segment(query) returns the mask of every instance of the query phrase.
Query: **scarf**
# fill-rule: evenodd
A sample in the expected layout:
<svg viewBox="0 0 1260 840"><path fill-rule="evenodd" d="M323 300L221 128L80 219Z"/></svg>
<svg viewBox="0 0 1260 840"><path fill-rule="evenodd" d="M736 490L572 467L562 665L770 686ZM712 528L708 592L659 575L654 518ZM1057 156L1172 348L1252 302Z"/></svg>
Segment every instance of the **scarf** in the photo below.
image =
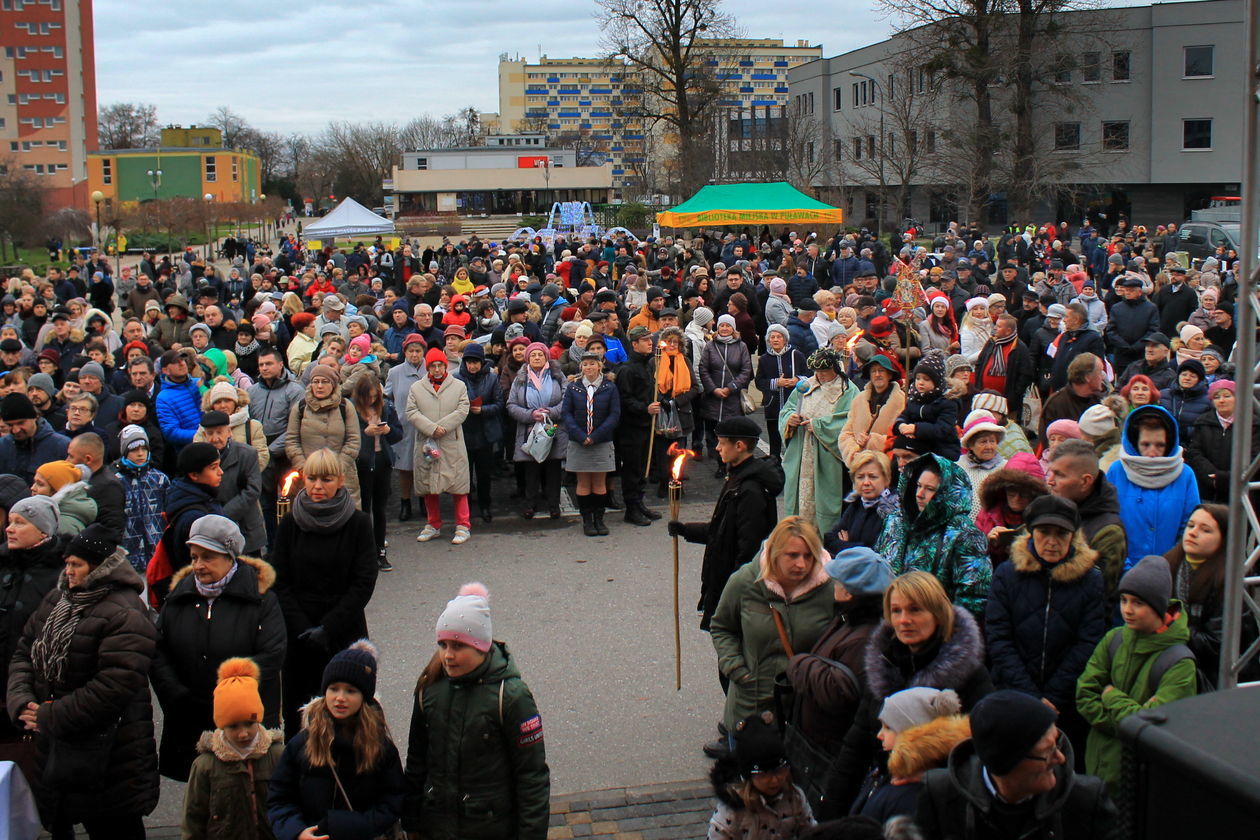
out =
<svg viewBox="0 0 1260 840"><path fill-rule="evenodd" d="M993 336L992 340L996 348L991 357L991 363L988 371L989 375L996 377L1005 377L1007 373L1007 365L1008 357L1018 336L1018 332L1013 332L1008 336L1002 339Z"/></svg>
<svg viewBox="0 0 1260 840"><path fill-rule="evenodd" d="M550 409L555 385L548 368L538 371L526 365L527 382L525 392L526 406L530 409Z"/></svg>
<svg viewBox="0 0 1260 840"><path fill-rule="evenodd" d="M37 638L31 646L31 661L36 674L50 687L55 688L61 685L70 646L78 624L87 609L103 600L112 590L111 586L101 584L104 579L117 568L120 562L126 562L126 555L116 552L89 573L82 587L69 587L64 570L57 584L62 596L50 612Z"/></svg>
<svg viewBox="0 0 1260 840"><path fill-rule="evenodd" d="M714 341L725 344L731 344L741 339L737 331L729 336L723 336L719 334L715 334L713 338Z"/></svg>
<svg viewBox="0 0 1260 840"><path fill-rule="evenodd" d="M194 574L194 581L195 587L198 593L212 602L220 596L228 584L233 578L239 567L239 563L234 560L232 566L224 576L219 580L212 583L206 584L201 583Z"/></svg>
<svg viewBox="0 0 1260 840"><path fill-rule="evenodd" d="M260 345L256 338L246 345L241 345L238 343L233 347L233 351L237 357L248 356L255 354L259 350Z"/></svg>
<svg viewBox="0 0 1260 840"><path fill-rule="evenodd" d="M295 521L301 530L324 534L335 532L344 526L356 511L354 502L347 490L343 487L330 499L318 502L310 499L304 488L298 492L292 503L292 513Z"/></svg>
<svg viewBox="0 0 1260 840"><path fill-rule="evenodd" d="M682 357L681 351L668 346L663 346L661 357L658 363L655 377L657 391L668 396L673 399L691 390L692 382L690 371Z"/></svg>
<svg viewBox="0 0 1260 840"><path fill-rule="evenodd" d="M993 458L983 461L978 460L969 450L965 456L974 468L989 471L997 470L1005 461L1001 454L997 454Z"/></svg>
<svg viewBox="0 0 1260 840"><path fill-rule="evenodd" d="M1169 485L1179 477L1184 467L1184 459L1179 447L1173 455L1153 457L1133 455L1123 451L1119 456L1120 462L1129 480L1137 486L1148 489L1160 489Z"/></svg>
<svg viewBox="0 0 1260 840"><path fill-rule="evenodd" d="M428 378L435 391L437 391L445 380L447 375L445 372L439 375L429 372Z"/></svg>

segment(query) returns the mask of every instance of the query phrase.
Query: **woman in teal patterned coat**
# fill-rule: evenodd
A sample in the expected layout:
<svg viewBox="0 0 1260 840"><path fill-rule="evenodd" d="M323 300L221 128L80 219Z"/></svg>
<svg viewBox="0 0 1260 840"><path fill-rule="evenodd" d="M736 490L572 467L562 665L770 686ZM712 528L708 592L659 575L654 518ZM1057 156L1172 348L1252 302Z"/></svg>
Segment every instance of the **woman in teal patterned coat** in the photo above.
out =
<svg viewBox="0 0 1260 840"><path fill-rule="evenodd" d="M966 609L978 618L983 617L992 575L985 536L979 531L971 517L972 488L965 472L955 463L931 453L920 456L903 470L897 489L901 508L886 519L883 531L874 549L888 560L897 576L916 569L928 572L939 580L953 603Z"/></svg>

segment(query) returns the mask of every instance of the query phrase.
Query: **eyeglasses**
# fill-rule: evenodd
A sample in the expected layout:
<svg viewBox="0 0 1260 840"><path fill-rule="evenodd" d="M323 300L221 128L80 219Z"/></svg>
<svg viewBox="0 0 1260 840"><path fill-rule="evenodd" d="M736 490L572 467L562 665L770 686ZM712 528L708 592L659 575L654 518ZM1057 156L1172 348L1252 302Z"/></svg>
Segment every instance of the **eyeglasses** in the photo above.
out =
<svg viewBox="0 0 1260 840"><path fill-rule="evenodd" d="M1047 764L1051 764L1059 757L1064 757L1062 748L1065 737L1061 731L1056 729L1056 739L1055 746L1047 753L1043 755L1024 755L1022 759L1029 760L1033 760Z"/></svg>

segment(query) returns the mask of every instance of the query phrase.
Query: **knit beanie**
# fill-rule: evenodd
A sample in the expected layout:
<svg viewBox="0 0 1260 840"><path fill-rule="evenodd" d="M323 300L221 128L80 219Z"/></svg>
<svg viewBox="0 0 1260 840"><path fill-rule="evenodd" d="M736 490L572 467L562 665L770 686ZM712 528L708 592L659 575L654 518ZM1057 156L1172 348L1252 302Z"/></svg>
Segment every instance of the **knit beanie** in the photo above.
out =
<svg viewBox="0 0 1260 840"><path fill-rule="evenodd" d="M1079 425L1076 421L1064 418L1053 422L1047 426L1046 432L1047 442L1051 434L1057 434L1062 435L1070 439L1082 439L1082 431Z"/></svg>
<svg viewBox="0 0 1260 840"><path fill-rule="evenodd" d="M1187 323L1180 329L1179 336L1183 343L1187 343L1193 338L1203 336L1204 332L1201 328L1195 325Z"/></svg>
<svg viewBox="0 0 1260 840"><path fill-rule="evenodd" d="M221 729L233 724L248 722L257 723L263 721L264 707L259 693L260 667L250 658L232 658L224 661L218 668L218 681L213 693L213 719L216 726Z"/></svg>
<svg viewBox="0 0 1260 840"><path fill-rule="evenodd" d="M0 474L0 510L9 511L16 502L29 496L30 492L26 482L17 476L9 474Z"/></svg>
<svg viewBox="0 0 1260 840"><path fill-rule="evenodd" d="M219 451L212 445L205 442L192 442L185 446L180 452L177 458L177 475L182 478L200 472L219 460Z"/></svg>
<svg viewBox="0 0 1260 840"><path fill-rule="evenodd" d="M1147 555L1122 576L1118 589L1120 594L1130 594L1149 606L1161 617L1166 614L1172 591L1172 581L1170 569L1166 559L1159 555Z"/></svg>
<svg viewBox="0 0 1260 840"><path fill-rule="evenodd" d="M1005 397L996 393L981 392L974 396L972 402L972 408L978 410L983 410L993 413L999 413L1003 415L1009 414L1009 407Z"/></svg>
<svg viewBox="0 0 1260 840"><path fill-rule="evenodd" d="M1185 359L1178 367L1178 375L1187 370L1195 374L1201 383L1206 379L1206 370L1202 363L1196 359Z"/></svg>
<svg viewBox="0 0 1260 840"><path fill-rule="evenodd" d="M734 317L729 314L722 314L717 320L718 326L724 325L728 325L733 329L737 327Z"/></svg>
<svg viewBox="0 0 1260 840"><path fill-rule="evenodd" d="M146 430L141 426L133 424L129 424L120 431L120 450L124 457L128 455L135 447L142 445L147 447L150 443Z"/></svg>
<svg viewBox="0 0 1260 840"><path fill-rule="evenodd" d="M439 347L432 347L427 352L424 359L424 364L426 369L431 365L437 363L447 364L446 352Z"/></svg>
<svg viewBox="0 0 1260 840"><path fill-rule="evenodd" d="M1005 775L1016 767L1056 721L1057 712L1033 696L1022 692L1007 689L993 692L982 699L975 705L970 714L973 747L982 764L994 775Z"/></svg>
<svg viewBox="0 0 1260 840"><path fill-rule="evenodd" d="M956 692L949 689L943 690L927 687L914 687L897 692L885 699L879 715L880 722L891 731L899 733L907 729L927 723L936 718L961 713L961 701Z"/></svg>
<svg viewBox="0 0 1260 840"><path fill-rule="evenodd" d="M700 306L695 309L692 314L692 322L702 327L712 322L714 318L714 313L712 309L704 306Z"/></svg>
<svg viewBox="0 0 1260 840"><path fill-rule="evenodd" d="M309 381L319 376L329 379L332 383L336 384L340 382L340 377L336 371L328 365L316 364L310 368L310 374L307 381Z"/></svg>
<svg viewBox="0 0 1260 840"><path fill-rule="evenodd" d="M78 556L94 566L99 565L112 555L118 546L114 531L98 522L90 524L72 539L66 549L65 556Z"/></svg>
<svg viewBox="0 0 1260 840"><path fill-rule="evenodd" d="M945 357L939 353L929 352L915 365L914 372L915 376L923 374L931 378L937 390L943 389L946 376L945 371Z"/></svg>
<svg viewBox="0 0 1260 840"><path fill-rule="evenodd" d="M840 551L824 564L824 569L828 575L855 597L882 595L894 578L891 568L884 558L866 546L858 546Z"/></svg>
<svg viewBox="0 0 1260 840"><path fill-rule="evenodd" d="M379 651L369 639L360 639L344 650L333 656L323 671L320 693L325 693L331 684L339 682L347 683L359 689L366 701L375 697Z"/></svg>
<svg viewBox="0 0 1260 840"><path fill-rule="evenodd" d="M35 419L38 415L30 399L26 394L14 391L0 399L0 418L6 422L10 422L29 419Z"/></svg>
<svg viewBox="0 0 1260 840"><path fill-rule="evenodd" d="M79 372L80 378L86 375L94 377L98 380L103 382L105 378L104 368L98 362L88 362L80 367Z"/></svg>
<svg viewBox="0 0 1260 840"><path fill-rule="evenodd" d="M36 474L44 479L51 487L54 493L66 486L82 479L82 475L77 466L67 460L48 461L36 470Z"/></svg>
<svg viewBox="0 0 1260 840"><path fill-rule="evenodd" d="M750 780L754 774L774 771L784 766L787 760L781 737L770 712L764 712L749 716L737 724L733 735L735 746L735 755L741 776L746 780Z"/></svg>
<svg viewBox="0 0 1260 840"><path fill-rule="evenodd" d="M228 382L218 382L210 389L210 403L212 404L222 399L229 399L235 403L239 403L239 397L236 386Z"/></svg>
<svg viewBox="0 0 1260 840"><path fill-rule="evenodd" d="M477 581L462 586L457 597L448 602L436 625L436 641L449 640L457 641L471 646L484 653L490 651L493 641L491 615L488 601L489 593L485 586Z"/></svg>
<svg viewBox="0 0 1260 840"><path fill-rule="evenodd" d="M1226 379L1220 379L1209 385L1208 394L1209 399L1213 398L1216 392L1223 390L1227 390L1231 393L1236 393L1236 385L1234 381Z"/></svg>
<svg viewBox="0 0 1260 840"><path fill-rule="evenodd" d="M371 354L371 340L367 334L362 334L350 340L349 345L352 347L357 347L360 349L362 356L367 356Z"/></svg>
<svg viewBox="0 0 1260 840"><path fill-rule="evenodd" d="M963 369L972 370L974 365L964 356L960 354L955 354L948 357L945 363L944 370L946 379L951 377L958 371Z"/></svg>
<svg viewBox="0 0 1260 840"><path fill-rule="evenodd" d="M785 341L789 344L791 343L791 338L790 333L785 326L778 324L772 324L767 329L766 336L768 340L770 334L778 333L782 335Z"/></svg>
<svg viewBox="0 0 1260 840"><path fill-rule="evenodd" d="M575 333L575 338L590 338L593 334L593 324L588 320L584 320L579 323Z"/></svg>
<svg viewBox="0 0 1260 840"><path fill-rule="evenodd" d="M550 356L547 346L541 342L536 341L527 345L525 355L527 360L532 353L536 351L541 351L549 360Z"/></svg>
<svg viewBox="0 0 1260 840"><path fill-rule="evenodd" d="M253 316L250 321L256 332L266 329L271 327L271 320L267 315L259 313Z"/></svg>
<svg viewBox="0 0 1260 840"><path fill-rule="evenodd" d="M771 294L781 294L786 293L787 289L786 282L781 278L777 277L769 281L769 290Z"/></svg>
<svg viewBox="0 0 1260 840"><path fill-rule="evenodd" d="M1078 426L1082 434L1092 437L1099 437L1116 428L1117 424L1116 416L1105 406L1100 404L1091 407L1082 414L1078 422Z"/></svg>
<svg viewBox="0 0 1260 840"><path fill-rule="evenodd" d="M59 531L59 509L49 496L31 496L19 500L13 504L9 511L10 520L14 515L19 515L46 536L56 535Z"/></svg>
<svg viewBox="0 0 1260 840"><path fill-rule="evenodd" d="M37 388L45 392L50 398L55 396L57 389L53 379L49 374L43 373L36 373L29 378L28 383L28 388Z"/></svg>

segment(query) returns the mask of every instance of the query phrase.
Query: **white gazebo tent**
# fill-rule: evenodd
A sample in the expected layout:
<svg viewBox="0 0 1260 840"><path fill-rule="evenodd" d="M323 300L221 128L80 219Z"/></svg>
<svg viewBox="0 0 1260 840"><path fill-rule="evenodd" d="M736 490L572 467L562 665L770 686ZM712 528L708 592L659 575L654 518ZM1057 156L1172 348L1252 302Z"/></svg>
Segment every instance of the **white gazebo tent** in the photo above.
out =
<svg viewBox="0 0 1260 840"><path fill-rule="evenodd" d="M324 217L304 227L302 233L305 238L315 240L330 240L340 237L373 236L395 233L395 226L393 222L373 212L351 198L347 197Z"/></svg>

